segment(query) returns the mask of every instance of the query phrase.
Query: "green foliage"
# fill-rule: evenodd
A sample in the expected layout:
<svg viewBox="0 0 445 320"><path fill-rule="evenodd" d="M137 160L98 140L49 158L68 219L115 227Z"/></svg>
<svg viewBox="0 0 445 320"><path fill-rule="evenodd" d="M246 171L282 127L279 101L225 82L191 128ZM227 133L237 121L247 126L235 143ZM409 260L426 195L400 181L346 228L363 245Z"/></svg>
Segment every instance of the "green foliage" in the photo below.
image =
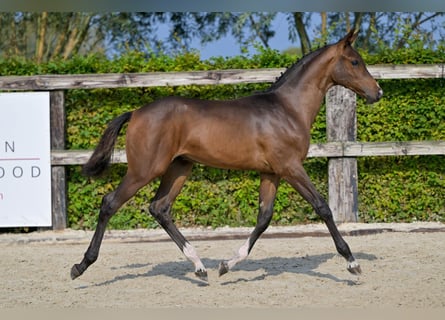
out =
<svg viewBox="0 0 445 320"><path fill-rule="evenodd" d="M359 160L359 180L361 188L359 194L359 209L362 221L369 222L377 221L386 222L438 221L445 222L445 169L443 165L443 156L411 156L413 157L367 158Z"/></svg>
<svg viewBox="0 0 445 320"><path fill-rule="evenodd" d="M396 221L445 221L445 170L443 156L420 156L416 157L375 157L358 159L359 175L359 210L361 220L365 222ZM373 141L445 140L445 112L444 79L422 80L391 80L379 81L384 91L384 98L375 105L365 105L362 99L358 98L358 141ZM255 91L266 89L269 84L248 84L240 85L196 86L79 90L67 90L65 97L67 120L67 144L69 149L94 149L108 122L116 116L162 97L174 95L212 99L230 99L248 95ZM195 165L192 174L174 205L172 215L179 226L254 226L257 217L259 177L257 173L221 170ZM45 63L39 65L20 59L0 60L0 75L104 73L207 70L223 69L287 67L295 61L297 57L258 47L258 53L248 58L240 56L231 58L216 57L203 62L197 52L187 52L177 56L153 55L149 56L136 52L132 52L110 61L100 54ZM81 176L79 166L68 166L68 226L77 229L91 229L95 227L102 197L116 187L125 173L126 165L113 165L106 177L93 180ZM154 228L157 224L148 212L148 206L159 184L157 180L139 191L111 220L108 227L113 229ZM282 182L278 192L272 224L285 225L318 221L311 207L287 183ZM372 56L362 53L368 64L388 63L441 63L445 61L444 53L416 48L384 52ZM305 168L319 191L327 198L327 159L317 159L306 160ZM323 105L312 130L311 142L326 142L325 109ZM118 140L118 148L124 148L124 133Z"/></svg>
<svg viewBox="0 0 445 320"><path fill-rule="evenodd" d="M445 140L445 113L443 92L445 83L440 79L419 79L417 80L383 80L379 82L384 92L384 99L372 106L365 106L362 101L358 106L357 115L359 120L358 133L358 139L364 141L400 141L423 140ZM425 88L421 90L418 88Z"/></svg>

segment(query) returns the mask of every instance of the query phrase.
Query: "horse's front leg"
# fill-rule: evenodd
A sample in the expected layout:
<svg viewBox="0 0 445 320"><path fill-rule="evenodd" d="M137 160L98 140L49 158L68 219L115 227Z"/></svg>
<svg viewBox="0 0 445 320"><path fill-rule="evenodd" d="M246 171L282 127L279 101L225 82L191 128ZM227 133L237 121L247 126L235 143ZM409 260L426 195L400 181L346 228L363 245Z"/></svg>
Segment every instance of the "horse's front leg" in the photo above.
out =
<svg viewBox="0 0 445 320"><path fill-rule="evenodd" d="M333 239L337 250L347 261L347 270L353 274L357 275L361 273L361 268L354 258L348 245L339 232L335 224L332 213L326 201L319 193L311 182L309 177L302 166L299 165L292 169L292 175L282 177L301 194L303 198L311 204L316 212L322 219L325 223Z"/></svg>
<svg viewBox="0 0 445 320"><path fill-rule="evenodd" d="M235 256L228 260L220 262L219 273L220 276L226 273L241 261L247 258L255 243L264 231L266 230L270 223L273 213L273 206L280 178L276 175L262 174L261 179L259 197L259 212L256 226L244 244L240 247Z"/></svg>
<svg viewBox="0 0 445 320"><path fill-rule="evenodd" d="M194 247L189 243L178 229L174 223L171 216L171 208L174 201L180 192L187 178L190 174L192 169L193 163L181 158L176 158L170 165L161 180L161 183L152 203L149 208L150 212L164 229L170 237L176 244L183 253L195 266L195 275L200 279L207 282L208 278L207 272Z"/></svg>

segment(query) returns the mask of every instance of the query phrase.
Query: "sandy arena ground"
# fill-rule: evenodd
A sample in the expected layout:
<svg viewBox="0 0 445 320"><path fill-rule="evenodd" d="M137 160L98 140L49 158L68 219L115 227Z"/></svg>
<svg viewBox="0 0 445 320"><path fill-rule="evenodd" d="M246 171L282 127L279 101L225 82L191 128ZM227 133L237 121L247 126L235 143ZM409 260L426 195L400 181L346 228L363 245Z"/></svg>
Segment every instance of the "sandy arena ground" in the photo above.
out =
<svg viewBox="0 0 445 320"><path fill-rule="evenodd" d="M337 253L324 225L269 228L265 235L258 241L248 260L242 262L226 275L218 277L218 265L220 261L231 257L247 236L250 228L206 230L183 230L197 250L209 272L209 285L194 277L192 264L186 260L172 241L168 240L163 230L109 231L102 245L99 259L79 279L70 280L70 267L81 260L91 238L92 232L67 230L60 232L48 231L25 234L0 234L1 265L0 282L0 306L4 308L53 307L100 308L104 307L127 308L141 307L196 308L224 308L245 307L254 308L287 307L352 307L445 308L445 225L437 223L420 223L416 224L346 224L339 227L345 234L345 238L362 267L363 273L359 278L346 272L346 262Z"/></svg>

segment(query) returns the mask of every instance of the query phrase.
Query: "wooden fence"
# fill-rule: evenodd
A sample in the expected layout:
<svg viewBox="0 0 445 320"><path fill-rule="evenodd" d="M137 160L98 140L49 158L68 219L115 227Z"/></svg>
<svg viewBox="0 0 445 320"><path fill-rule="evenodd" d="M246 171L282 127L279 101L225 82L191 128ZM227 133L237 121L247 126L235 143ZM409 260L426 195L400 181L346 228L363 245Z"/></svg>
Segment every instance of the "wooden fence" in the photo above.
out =
<svg viewBox="0 0 445 320"><path fill-rule="evenodd" d="M273 69L205 71L189 72L163 72L120 74L51 75L21 76L0 76L0 90L17 91L50 91L51 129L52 201L53 229L60 230L66 228L67 216L67 185L65 173L65 165L80 165L85 163L93 150L65 150L65 136L66 132L64 98L64 90L81 89L193 85L208 85L273 82L284 69L275 68ZM445 141L393 142L370 143L366 142L356 142L357 123L356 114L356 96L352 91L336 85L326 94L327 116L327 143L310 145L308 157L328 157L329 184L329 204L337 222L355 222L358 218L357 164L356 157L369 156L430 155L445 155ZM376 65L368 67L370 72L376 79L444 78L444 65ZM125 150L116 150L112 161L116 163L126 162Z"/></svg>

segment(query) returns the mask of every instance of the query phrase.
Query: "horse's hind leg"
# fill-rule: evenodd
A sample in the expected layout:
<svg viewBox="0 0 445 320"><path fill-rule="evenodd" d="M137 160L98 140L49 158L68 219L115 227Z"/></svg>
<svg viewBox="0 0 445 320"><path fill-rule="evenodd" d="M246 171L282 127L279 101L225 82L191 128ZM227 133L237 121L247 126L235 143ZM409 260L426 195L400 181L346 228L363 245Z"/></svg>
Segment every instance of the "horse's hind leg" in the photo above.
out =
<svg viewBox="0 0 445 320"><path fill-rule="evenodd" d="M180 158L176 158L171 164L162 178L161 183L152 203L149 208L150 212L164 229L188 259L193 262L195 269L195 275L202 280L207 281L208 279L207 272L203 264L197 254L193 246L189 243L178 229L174 223L171 216L171 209L172 205L182 188L186 179L190 174L192 169L193 163L187 160Z"/></svg>
<svg viewBox="0 0 445 320"><path fill-rule="evenodd" d="M259 195L259 212L257 220L257 224L245 243L240 248L233 258L229 260L220 262L219 273L220 276L226 273L231 269L239 262L247 258L255 243L264 231L266 230L270 223L273 213L273 206L280 179L277 175L262 174L261 179Z"/></svg>
<svg viewBox="0 0 445 320"><path fill-rule="evenodd" d="M291 176L283 177L286 181L290 183L303 197L307 201L311 204L316 212L322 219L325 223L333 239L337 250L348 262L347 270L353 274L360 274L361 270L360 266L354 258L348 245L342 237L335 224L331 210L323 197L318 192L312 183L309 177L302 166L297 166L293 171L294 174Z"/></svg>
<svg viewBox="0 0 445 320"><path fill-rule="evenodd" d="M142 187L149 182L148 180L134 177L128 174L126 175L116 190L108 194L103 197L96 229L89 246L86 252L85 252L83 260L78 264L73 265L71 272L71 277L73 280L83 274L86 269L97 260L100 247L108 221L125 202L129 199Z"/></svg>

